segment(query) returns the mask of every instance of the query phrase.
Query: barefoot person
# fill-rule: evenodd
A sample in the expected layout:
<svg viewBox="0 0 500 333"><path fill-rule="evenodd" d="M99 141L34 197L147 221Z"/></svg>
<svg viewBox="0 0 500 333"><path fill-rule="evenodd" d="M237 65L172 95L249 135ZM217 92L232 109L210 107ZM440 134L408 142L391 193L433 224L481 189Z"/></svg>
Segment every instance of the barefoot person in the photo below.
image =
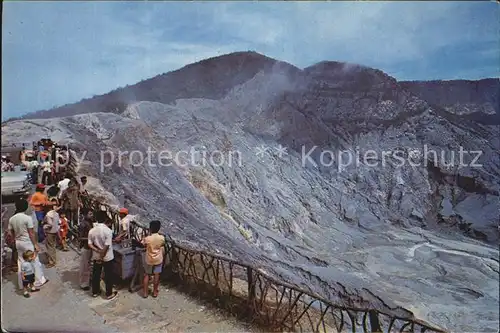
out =
<svg viewBox="0 0 500 333"><path fill-rule="evenodd" d="M143 284L143 297L147 299L149 292L148 293L149 281L149 276L153 275L153 295L154 299L158 296L159 288L160 273L162 272L163 261L165 253L165 237L159 234L159 231L161 227L161 221L155 220L150 222L150 235L144 238L142 242L146 246L145 265L145 272Z"/></svg>
<svg viewBox="0 0 500 333"><path fill-rule="evenodd" d="M39 287L48 282L43 273L42 267L38 257L40 250L39 246L36 240L33 225L33 221L31 217L25 214L28 208L28 203L25 199L21 199L16 202L16 210L14 215L9 220L8 229L16 243L16 248L19 254L21 254L28 250L35 252L35 258L32 262L35 270L35 277L34 286ZM18 284L20 289L23 289L22 276L21 267L24 261L23 255L18 255Z"/></svg>

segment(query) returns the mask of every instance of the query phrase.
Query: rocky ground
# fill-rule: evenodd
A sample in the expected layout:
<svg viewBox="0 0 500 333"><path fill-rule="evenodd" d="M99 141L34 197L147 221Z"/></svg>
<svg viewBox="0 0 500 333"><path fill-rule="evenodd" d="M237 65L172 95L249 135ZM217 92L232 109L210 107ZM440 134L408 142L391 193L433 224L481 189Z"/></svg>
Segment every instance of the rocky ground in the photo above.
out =
<svg viewBox="0 0 500 333"><path fill-rule="evenodd" d="M66 252L58 251L58 264L55 268L45 269L45 274L50 281L28 300L16 289L17 279L15 272L2 276L2 328L9 332L146 332L248 332L256 330L210 307L206 307L200 302L184 295L175 290L162 286L158 298L143 299L138 293L129 293L126 288L119 290L119 296L110 302L102 298L93 299L89 293L79 289L78 280L78 255L75 251Z"/></svg>

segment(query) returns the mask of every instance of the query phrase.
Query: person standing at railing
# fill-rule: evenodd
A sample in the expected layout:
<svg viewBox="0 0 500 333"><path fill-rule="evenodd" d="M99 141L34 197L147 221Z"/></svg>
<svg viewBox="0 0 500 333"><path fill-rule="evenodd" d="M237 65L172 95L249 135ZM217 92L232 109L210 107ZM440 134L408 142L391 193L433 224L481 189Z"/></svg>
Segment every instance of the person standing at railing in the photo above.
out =
<svg viewBox="0 0 500 333"><path fill-rule="evenodd" d="M92 211L82 208L83 220L81 218L78 230L79 246L81 253L80 257L79 274L79 280L81 289L86 291L90 289L91 264L92 252L88 245L88 237L89 231L93 228L94 224L94 219L92 215Z"/></svg>
<svg viewBox="0 0 500 333"><path fill-rule="evenodd" d="M142 244L146 247L144 266L145 273L143 283L143 297L147 299L149 292L149 281L150 275L153 275L153 297L156 298L159 292L159 288L160 274L162 271L163 262L165 253L165 237L159 234L161 226L161 221L155 220L150 222L149 228L150 234L142 240Z"/></svg>
<svg viewBox="0 0 500 333"><path fill-rule="evenodd" d="M119 241L130 238L130 228L131 216L127 213L129 213L127 208L121 208L119 211L119 215L120 221L119 226L119 230L118 234L115 241Z"/></svg>
<svg viewBox="0 0 500 333"><path fill-rule="evenodd" d="M96 214L97 225L90 230L88 236L88 245L92 252L93 267L92 274L92 297L98 297L100 294L100 283L102 270L104 269L104 280L106 287L106 299L109 300L113 299L117 296L117 292L113 290L113 262L114 256L112 244L113 242L113 233L111 229L112 221L105 211L98 211Z"/></svg>
<svg viewBox="0 0 500 333"><path fill-rule="evenodd" d="M62 195L68 187L72 177L72 175L68 173L67 172L64 176L64 177L65 178L58 182L58 187L60 188L59 197L60 199Z"/></svg>
<svg viewBox="0 0 500 333"><path fill-rule="evenodd" d="M66 211L68 220L70 224L70 228L76 228L78 225L78 218L79 220L78 212L82 205L78 184L76 180L72 179L69 184L67 189L62 193L61 198L62 207Z"/></svg>

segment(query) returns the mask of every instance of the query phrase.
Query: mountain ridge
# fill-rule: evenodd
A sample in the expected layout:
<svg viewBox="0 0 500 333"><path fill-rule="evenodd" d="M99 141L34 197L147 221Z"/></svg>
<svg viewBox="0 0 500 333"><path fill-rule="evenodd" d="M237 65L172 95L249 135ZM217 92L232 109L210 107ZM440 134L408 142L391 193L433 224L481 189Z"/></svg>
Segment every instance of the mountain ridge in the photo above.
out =
<svg viewBox="0 0 500 333"><path fill-rule="evenodd" d="M20 119L29 119L63 117L94 112L110 112L119 113L123 112L128 104L138 101L148 101L166 103L170 103L177 99L198 97L199 98L219 99L232 88L249 80L259 71L267 72L278 69L288 73L292 78L312 74L316 71L325 71L325 67L333 68L344 74L355 71L363 75L387 79L394 87L399 85L426 100L425 96L420 89L409 87L422 84L435 85L438 81L442 84L452 84L457 81L475 82L479 84L492 81L500 82L500 79L490 78L473 81L465 80L399 81L380 70L362 65L335 61L322 61L302 69L286 62L275 59L253 51L240 51L209 58L184 66L178 69L149 78L133 84L118 88L107 93L98 95L75 102L49 109L35 111L19 117L13 117L6 120L1 124ZM195 82L200 87L199 80L203 83L200 88L190 88ZM219 75L217 71L226 72L229 66L230 70L226 75ZM370 82L366 82L365 87L370 88ZM223 81L225 86L216 86ZM232 80L226 80L229 76L233 76ZM357 82L352 84L359 84L361 77ZM163 90L167 90L167 96Z"/></svg>

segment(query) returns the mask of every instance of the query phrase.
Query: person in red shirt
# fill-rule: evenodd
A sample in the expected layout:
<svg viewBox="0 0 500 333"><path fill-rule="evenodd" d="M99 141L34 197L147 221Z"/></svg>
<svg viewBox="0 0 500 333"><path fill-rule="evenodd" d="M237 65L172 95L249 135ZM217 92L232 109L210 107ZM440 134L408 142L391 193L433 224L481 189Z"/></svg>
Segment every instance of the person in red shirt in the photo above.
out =
<svg viewBox="0 0 500 333"><path fill-rule="evenodd" d="M38 238L38 242L42 242L45 238L45 234L42 227L42 222L45 216L45 212L44 210L45 206L48 202L48 198L45 192L45 184L38 184L36 187L36 191L29 200L29 202L35 214L38 223L38 227L34 229Z"/></svg>
<svg viewBox="0 0 500 333"><path fill-rule="evenodd" d="M30 200L30 204L35 212L37 219L39 222L43 220L44 214L44 207L48 201L48 197L45 193L45 185L43 184L38 184L36 187L35 193L31 196Z"/></svg>
<svg viewBox="0 0 500 333"><path fill-rule="evenodd" d="M64 210L61 209L59 212L60 221L59 238L60 244L62 248L62 250L66 252L69 251L67 243L67 235L69 231L69 225Z"/></svg>

